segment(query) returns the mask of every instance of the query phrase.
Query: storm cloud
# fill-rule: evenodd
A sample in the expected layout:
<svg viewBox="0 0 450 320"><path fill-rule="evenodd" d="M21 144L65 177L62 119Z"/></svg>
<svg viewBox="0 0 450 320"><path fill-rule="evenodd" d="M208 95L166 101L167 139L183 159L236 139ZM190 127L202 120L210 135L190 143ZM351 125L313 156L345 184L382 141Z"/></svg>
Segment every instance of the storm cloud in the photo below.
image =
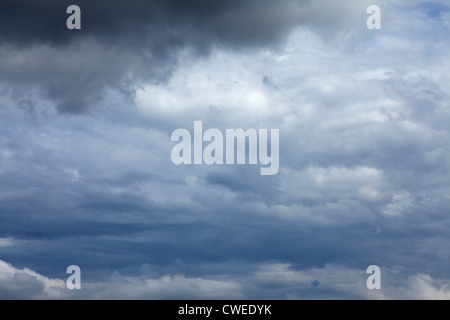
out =
<svg viewBox="0 0 450 320"><path fill-rule="evenodd" d="M348 1L337 6L329 2L320 5L310 1L234 1L184 1L134 0L126 3L122 1L79 1L75 3L68 1L45 1L31 2L21 0L3 2L0 17L0 50L2 61L0 68L0 79L13 95L21 95L25 91L36 91L40 98L56 105L58 111L65 113L84 113L104 99L105 92L111 89L118 91L132 103L136 88L145 83L161 83L167 81L178 65L177 52L189 46L199 56L207 55L213 45L240 50L257 47L270 47L279 46L294 27L303 24L310 24L318 26L328 25L327 32L337 25L344 23L354 10ZM82 30L68 30L65 25L67 17L66 8L73 4L80 6L82 14ZM21 101L23 105L31 110L33 102Z"/></svg>

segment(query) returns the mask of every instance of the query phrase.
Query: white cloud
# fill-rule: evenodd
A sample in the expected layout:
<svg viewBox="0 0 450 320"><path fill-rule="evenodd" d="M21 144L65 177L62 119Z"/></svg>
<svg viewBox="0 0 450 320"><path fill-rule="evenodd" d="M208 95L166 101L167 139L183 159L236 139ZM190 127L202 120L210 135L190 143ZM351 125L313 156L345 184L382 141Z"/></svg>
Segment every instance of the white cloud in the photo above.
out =
<svg viewBox="0 0 450 320"><path fill-rule="evenodd" d="M420 299L445 300L450 300L450 288L448 283L444 283L437 281L427 274L418 274L413 276L408 279L408 286L405 290L406 296L412 299Z"/></svg>
<svg viewBox="0 0 450 320"><path fill-rule="evenodd" d="M280 187L284 194L291 195L291 199L297 197L318 200L327 200L335 198L374 201L379 201L384 199L384 188L387 182L381 169L360 166L353 168L349 168L333 166L327 168L312 166L301 170L293 170L286 168L283 173L283 178L280 183Z"/></svg>
<svg viewBox="0 0 450 320"><path fill-rule="evenodd" d="M402 192L397 192L393 194L392 198L392 202L385 206L382 211L384 214L391 215L398 215L406 211L412 207L414 203L414 200L412 196L406 191L400 191Z"/></svg>
<svg viewBox="0 0 450 320"><path fill-rule="evenodd" d="M84 298L97 299L220 299L243 298L242 292L242 287L237 281L229 280L218 280L199 278L192 278L181 275L165 275L155 279L123 276L116 274L104 283L87 283L83 286L82 290L87 292L81 292L77 295Z"/></svg>
<svg viewBox="0 0 450 320"><path fill-rule="evenodd" d="M0 238L0 247L3 247L12 246L14 243L13 239L9 238Z"/></svg>
<svg viewBox="0 0 450 320"><path fill-rule="evenodd" d="M0 297L4 299L48 299L59 298L64 293L65 283L63 280L55 279L51 279L41 275L30 269L26 268L22 269L18 269L7 263L1 260L0 261Z"/></svg>
<svg viewBox="0 0 450 320"><path fill-rule="evenodd" d="M187 277L183 275L163 275L159 277L138 276L134 277L113 273L102 282L82 281L82 290L67 290L65 280L45 277L28 268L18 269L5 262L0 260L0 298L11 299L244 299L258 296L263 298L284 299L429 299L450 299L450 289L446 280L433 278L428 274L420 274L408 275L404 268L396 267L381 267L382 290L369 290L366 286L366 281L369 275L362 269L350 268L335 264L301 270L297 270L287 263L279 263L262 265L252 272L241 275L223 275L212 278Z"/></svg>
<svg viewBox="0 0 450 320"><path fill-rule="evenodd" d="M242 291L242 285L236 281L224 279L212 279L189 277L182 275L163 275L157 278L124 276L117 273L112 274L105 282L83 282L83 270L81 270L81 290L67 290L65 280L48 278L28 268L18 269L0 259L0 298L5 299L220 299L243 298Z"/></svg>
<svg viewBox="0 0 450 320"><path fill-rule="evenodd" d="M434 279L429 274L416 274L408 277L404 268L395 267L391 268L381 267L381 290L369 290L366 285L366 281L369 276L364 270L346 268L339 265L327 265L321 268L314 268L303 270L295 270L288 264L272 264L261 267L255 274L255 281L262 284L269 284L273 286L286 286L284 292L287 298L320 298L331 299L335 298L366 299L405 299L448 300L450 296L450 289L447 281Z"/></svg>

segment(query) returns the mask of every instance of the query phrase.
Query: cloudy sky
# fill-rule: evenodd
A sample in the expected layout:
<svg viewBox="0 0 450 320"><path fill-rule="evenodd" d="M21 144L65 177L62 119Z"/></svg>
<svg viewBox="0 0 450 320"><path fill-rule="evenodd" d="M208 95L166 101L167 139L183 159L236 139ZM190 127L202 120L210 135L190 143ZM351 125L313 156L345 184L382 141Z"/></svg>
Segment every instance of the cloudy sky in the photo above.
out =
<svg viewBox="0 0 450 320"><path fill-rule="evenodd" d="M0 299L131 299L450 299L450 5L445 0L373 1L342 0L239 0L217 1L196 0L108 1L4 0L0 10ZM260 176L259 166L240 165L214 166L175 166L171 160L171 133L178 128L193 130L193 121L202 120L204 128L280 129L280 170L275 176ZM374 264L382 267L382 291L366 289L366 267ZM79 265L82 272L82 290L69 291L65 284L67 266ZM368 30L366 8L373 3L381 6L382 30ZM80 5L82 30L66 29L66 8L72 4Z"/></svg>

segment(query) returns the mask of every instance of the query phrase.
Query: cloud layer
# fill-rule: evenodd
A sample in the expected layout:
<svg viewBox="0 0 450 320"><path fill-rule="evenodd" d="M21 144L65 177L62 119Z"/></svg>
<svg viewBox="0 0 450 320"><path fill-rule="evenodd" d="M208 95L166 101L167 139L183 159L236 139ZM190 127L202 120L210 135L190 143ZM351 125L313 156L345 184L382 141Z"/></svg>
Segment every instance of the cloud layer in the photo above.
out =
<svg viewBox="0 0 450 320"><path fill-rule="evenodd" d="M285 1L228 1L220 4L209 1L78 1L82 11L82 31L68 31L65 27L66 3L5 1L0 14L0 183L0 298L276 298L284 299L311 298L447 298L450 190L449 186L450 146L449 7L441 1L382 1L382 30L368 31L365 8L371 3L347 1ZM205 128L251 128L280 129L280 171L276 176L262 177L255 166L174 166L170 159L172 131L179 128L193 129L194 120L202 120ZM66 266L78 264L83 270L83 290L73 293L65 289ZM383 269L383 290L374 293L365 287L366 268L375 263Z"/></svg>
<svg viewBox="0 0 450 320"><path fill-rule="evenodd" d="M305 298L320 299L340 298L345 297L352 299L420 299L449 300L450 292L448 286L426 274L418 274L407 277L402 276L403 269L387 269L383 270L384 279L394 280L395 285L389 284L380 291L368 291L364 279L364 273L359 270L349 269L336 265L327 265L321 268L313 268L306 270L294 270L289 264L277 264L263 265L253 273L242 275L237 279L227 279L223 277L216 279L188 278L182 275L159 275L149 273L148 267L143 266L144 274L138 277L126 276L116 273L112 274L106 281L98 282L83 282L81 290L68 290L65 283L65 279L50 279L27 268L20 270L0 260L0 280L2 284L0 295L2 299L150 299L240 299L255 297L296 300Z"/></svg>

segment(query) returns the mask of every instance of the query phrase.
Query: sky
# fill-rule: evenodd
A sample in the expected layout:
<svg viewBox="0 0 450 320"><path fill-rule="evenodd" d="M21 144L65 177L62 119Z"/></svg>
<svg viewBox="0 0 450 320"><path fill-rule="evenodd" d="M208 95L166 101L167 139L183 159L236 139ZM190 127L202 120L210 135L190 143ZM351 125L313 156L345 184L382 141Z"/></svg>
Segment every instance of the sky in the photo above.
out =
<svg viewBox="0 0 450 320"><path fill-rule="evenodd" d="M210 1L202 0L98 1L6 0L1 3L0 18L0 299L450 299L450 6L447 1L399 0L280 0ZM171 133L178 128L193 130L194 121L203 121L203 128L234 129L280 129L280 168L276 175L262 176L257 165L173 165ZM77 264L81 269L82 290L66 289L66 267ZM66 29L66 8L73 3L81 8L81 30ZM371 265L380 265L382 290L368 290L366 268ZM368 30L366 7L374 4L381 8L381 30Z"/></svg>

